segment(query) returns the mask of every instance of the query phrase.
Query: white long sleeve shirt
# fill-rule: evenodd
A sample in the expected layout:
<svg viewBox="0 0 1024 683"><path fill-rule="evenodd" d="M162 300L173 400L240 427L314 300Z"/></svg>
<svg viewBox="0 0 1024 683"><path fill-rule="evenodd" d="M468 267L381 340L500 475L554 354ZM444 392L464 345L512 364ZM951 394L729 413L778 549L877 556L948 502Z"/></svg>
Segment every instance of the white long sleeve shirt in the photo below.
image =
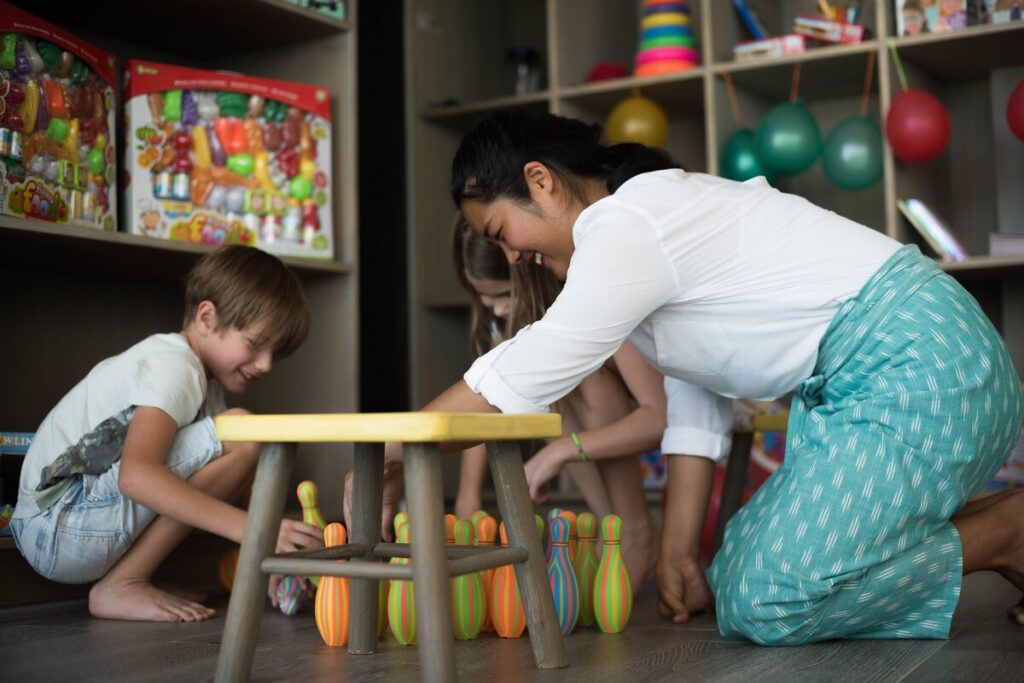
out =
<svg viewBox="0 0 1024 683"><path fill-rule="evenodd" d="M544 412L605 362L627 338L665 375L669 417L661 450L721 459L729 450L733 398L773 399L792 390L814 370L820 340L842 301L857 294L866 282L901 245L878 232L771 187L761 178L742 183L674 169L638 175L582 212L573 228L574 249L564 288L543 318L477 360L464 376L469 387L505 413Z"/></svg>

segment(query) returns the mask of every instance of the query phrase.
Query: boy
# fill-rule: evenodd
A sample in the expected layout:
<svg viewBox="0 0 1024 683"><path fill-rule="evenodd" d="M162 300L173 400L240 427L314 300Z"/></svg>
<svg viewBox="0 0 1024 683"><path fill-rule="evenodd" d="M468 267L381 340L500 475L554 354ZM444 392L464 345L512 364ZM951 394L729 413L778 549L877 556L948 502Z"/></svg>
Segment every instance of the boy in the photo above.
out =
<svg viewBox="0 0 1024 683"><path fill-rule="evenodd" d="M212 416L246 412L240 409L225 410L223 390L238 393L271 370L272 362L293 352L304 341L310 320L300 281L277 258L251 247L229 246L200 258L187 277L184 328L180 333L152 335L122 353L101 362L58 403L41 424L23 465L18 502L11 525L18 548L38 573L65 584L98 581L90 590L89 611L99 618L157 621L195 621L211 618L213 611L195 601L198 596L167 592L153 585L150 577L169 553L196 527L240 543L247 513L234 506L251 486L260 447L253 443L220 443L216 438ZM318 528L288 519L281 521L277 552L324 545Z"/></svg>

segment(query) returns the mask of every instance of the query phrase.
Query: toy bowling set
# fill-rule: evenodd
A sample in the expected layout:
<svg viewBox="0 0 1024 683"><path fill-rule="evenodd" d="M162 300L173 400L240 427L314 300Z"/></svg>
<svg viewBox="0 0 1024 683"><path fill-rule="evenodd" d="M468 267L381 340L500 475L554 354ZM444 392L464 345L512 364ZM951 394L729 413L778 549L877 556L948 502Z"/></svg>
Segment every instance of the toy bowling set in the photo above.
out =
<svg viewBox="0 0 1024 683"><path fill-rule="evenodd" d="M5 2L0 2L0 214L112 230L116 230L116 171L114 145L114 97L115 69L113 56L72 35Z"/></svg>
<svg viewBox="0 0 1024 683"><path fill-rule="evenodd" d="M126 65L125 89L127 190L125 195L127 228L134 234L212 245L235 243L253 245L277 254L332 259L331 136L329 93L322 87L132 60Z"/></svg>

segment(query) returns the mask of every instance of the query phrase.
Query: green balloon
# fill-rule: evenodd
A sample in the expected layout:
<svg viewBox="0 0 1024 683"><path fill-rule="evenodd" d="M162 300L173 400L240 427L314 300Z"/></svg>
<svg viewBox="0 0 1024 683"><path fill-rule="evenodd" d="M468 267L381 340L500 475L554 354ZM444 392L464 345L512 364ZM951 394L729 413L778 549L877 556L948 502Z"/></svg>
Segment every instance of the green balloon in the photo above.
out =
<svg viewBox="0 0 1024 683"><path fill-rule="evenodd" d="M771 185L774 181L774 174L765 168L756 155L754 144L754 132L749 129L739 129L726 142L722 149L720 157L720 175L731 180L742 181L764 175Z"/></svg>
<svg viewBox="0 0 1024 683"><path fill-rule="evenodd" d="M293 178L290 182L289 189L291 197L298 200L303 200L308 198L312 195L313 189L312 182L307 178L301 175Z"/></svg>
<svg viewBox="0 0 1024 683"><path fill-rule="evenodd" d="M851 190L864 189L874 184L881 177L883 170L883 156L882 139L880 129L871 118L858 116L843 121L832 130L825 142L822 159L824 171L827 178L840 188Z"/></svg>
<svg viewBox="0 0 1024 683"><path fill-rule="evenodd" d="M783 103L769 110L761 120L755 134L755 149L758 157L766 168L781 174L797 174L803 172L812 165L820 152L821 138L817 123L800 101L793 103Z"/></svg>
<svg viewBox="0 0 1024 683"><path fill-rule="evenodd" d="M226 166L232 171L240 176L247 177L251 175L254 169L254 159L249 153L240 153L227 157Z"/></svg>

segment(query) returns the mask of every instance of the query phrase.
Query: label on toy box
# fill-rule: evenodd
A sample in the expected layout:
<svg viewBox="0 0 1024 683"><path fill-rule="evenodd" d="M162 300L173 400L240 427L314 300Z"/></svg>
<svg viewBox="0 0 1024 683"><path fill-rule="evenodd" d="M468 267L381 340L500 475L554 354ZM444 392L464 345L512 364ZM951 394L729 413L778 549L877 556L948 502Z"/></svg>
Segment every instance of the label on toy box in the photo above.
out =
<svg viewBox="0 0 1024 683"><path fill-rule="evenodd" d="M114 230L116 226L116 171L113 140L114 70L113 56L5 2L0 2L0 167L0 213L25 218Z"/></svg>
<svg viewBox="0 0 1024 683"><path fill-rule="evenodd" d="M129 170L127 193L130 232L153 237L214 245L237 243L256 246L278 254L332 259L331 136L329 92L322 87L131 60L127 65L125 91L128 137L126 166Z"/></svg>

